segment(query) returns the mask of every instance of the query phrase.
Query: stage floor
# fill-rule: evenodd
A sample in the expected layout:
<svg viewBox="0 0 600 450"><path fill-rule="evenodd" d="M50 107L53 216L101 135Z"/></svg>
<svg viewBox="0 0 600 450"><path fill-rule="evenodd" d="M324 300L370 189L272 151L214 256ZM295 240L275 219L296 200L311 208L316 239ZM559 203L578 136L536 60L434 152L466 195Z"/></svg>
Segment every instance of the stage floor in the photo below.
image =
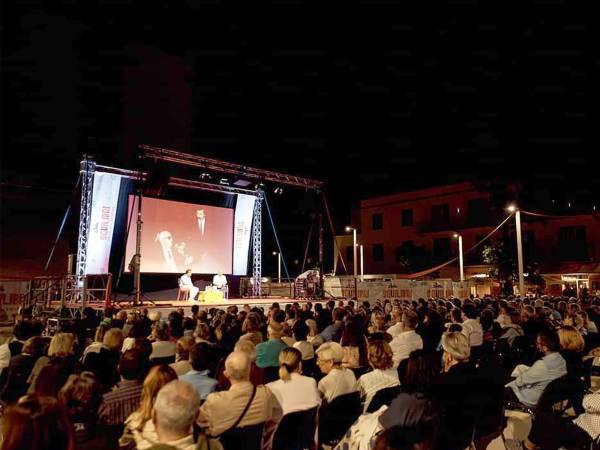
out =
<svg viewBox="0 0 600 450"><path fill-rule="evenodd" d="M251 307L260 307L266 310L275 302L278 302L282 308L287 304L296 302L300 304L308 302L314 303L325 303L330 300L303 300L286 297L269 297L267 298L233 298L219 302L212 302L164 300L158 300L154 301L154 305L148 301L144 301L144 305L132 305L126 302L116 302L115 306L120 307L126 310L133 310L143 308L147 308L149 311L156 310L174 309L183 308L186 313L190 310L192 306L197 305L202 309L207 310L211 308L225 309L230 306L238 306L238 308L248 305Z"/></svg>

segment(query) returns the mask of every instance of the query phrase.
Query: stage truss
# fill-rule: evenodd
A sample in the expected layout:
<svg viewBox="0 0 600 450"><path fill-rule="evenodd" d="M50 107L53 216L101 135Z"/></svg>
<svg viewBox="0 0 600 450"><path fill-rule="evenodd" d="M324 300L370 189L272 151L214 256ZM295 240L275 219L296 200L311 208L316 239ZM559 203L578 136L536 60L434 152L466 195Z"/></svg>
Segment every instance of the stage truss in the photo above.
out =
<svg viewBox="0 0 600 450"><path fill-rule="evenodd" d="M261 297L262 263L262 204L264 200L263 182L271 182L284 185L320 191L323 185L321 181L272 171L264 170L162 148L145 145L139 145L141 158L204 169L219 173L229 174L255 182L254 190L232 186L174 177L168 178L167 187L188 188L223 193L252 195L256 197L252 227L252 294L256 297ZM87 285L88 281L85 273L94 176L96 172L117 174L141 182L147 181L148 176L147 172L110 167L97 164L87 156L81 163L82 180L78 246L75 276L68 279L63 297L69 306L78 305L83 308L92 292Z"/></svg>

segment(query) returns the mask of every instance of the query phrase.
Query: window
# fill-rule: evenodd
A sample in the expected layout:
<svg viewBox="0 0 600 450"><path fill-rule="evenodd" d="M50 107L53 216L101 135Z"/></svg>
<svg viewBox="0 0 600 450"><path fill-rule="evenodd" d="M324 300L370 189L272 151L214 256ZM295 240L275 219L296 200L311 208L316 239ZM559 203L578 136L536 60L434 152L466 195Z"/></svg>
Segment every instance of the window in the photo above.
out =
<svg viewBox="0 0 600 450"><path fill-rule="evenodd" d="M443 225L448 223L450 215L449 214L449 204L443 204L439 205L432 205L432 225Z"/></svg>
<svg viewBox="0 0 600 450"><path fill-rule="evenodd" d="M383 214L381 213L374 213L372 216L372 229L375 230L379 230L383 229Z"/></svg>
<svg viewBox="0 0 600 450"><path fill-rule="evenodd" d="M406 227L414 225L413 224L413 210L411 209L404 209L403 211L402 209L401 223L402 227Z"/></svg>
<svg viewBox="0 0 600 450"><path fill-rule="evenodd" d="M414 242L412 241L404 241L402 245L397 247L396 248L396 262L401 262L404 258L409 258L413 251L414 246Z"/></svg>
<svg viewBox="0 0 600 450"><path fill-rule="evenodd" d="M374 244L373 247L373 260L376 261L383 261L384 259L384 249L383 244Z"/></svg>
<svg viewBox="0 0 600 450"><path fill-rule="evenodd" d="M351 263L353 263L353 257L354 259L353 252L353 247L351 246L347 246L346 249L346 260Z"/></svg>
<svg viewBox="0 0 600 450"><path fill-rule="evenodd" d="M450 256L451 252L450 243L450 238L435 238L433 242L433 253L435 257L446 257Z"/></svg>
<svg viewBox="0 0 600 450"><path fill-rule="evenodd" d="M468 224L473 225L486 224L489 220L489 216L490 210L489 203L487 199L483 198L484 199L477 199L469 200L468 205L467 216Z"/></svg>
<svg viewBox="0 0 600 450"><path fill-rule="evenodd" d="M588 260L588 249L587 242L586 227L582 226L575 226L573 227L563 227L559 229L559 251L561 260L566 261Z"/></svg>

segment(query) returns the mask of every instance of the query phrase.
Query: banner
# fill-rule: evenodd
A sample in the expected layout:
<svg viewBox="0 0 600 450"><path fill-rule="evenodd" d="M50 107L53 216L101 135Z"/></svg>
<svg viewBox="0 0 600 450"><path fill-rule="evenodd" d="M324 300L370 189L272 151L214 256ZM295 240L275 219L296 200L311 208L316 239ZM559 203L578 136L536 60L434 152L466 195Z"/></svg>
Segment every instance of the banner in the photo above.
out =
<svg viewBox="0 0 600 450"><path fill-rule="evenodd" d="M12 322L29 291L29 281L11 280L0 280L0 308L6 315L7 322ZM0 312L0 316L5 315Z"/></svg>
<svg viewBox="0 0 600 450"><path fill-rule="evenodd" d="M119 192L121 181L121 176L107 173L97 172L94 175L92 198L92 204L87 249L87 256L85 274L93 274L108 273L108 268L116 214L119 196Z"/></svg>
<svg viewBox="0 0 600 450"><path fill-rule="evenodd" d="M247 275L249 249L254 209L256 197L249 195L241 194L237 194L237 198L234 222L234 239L233 262L233 275Z"/></svg>

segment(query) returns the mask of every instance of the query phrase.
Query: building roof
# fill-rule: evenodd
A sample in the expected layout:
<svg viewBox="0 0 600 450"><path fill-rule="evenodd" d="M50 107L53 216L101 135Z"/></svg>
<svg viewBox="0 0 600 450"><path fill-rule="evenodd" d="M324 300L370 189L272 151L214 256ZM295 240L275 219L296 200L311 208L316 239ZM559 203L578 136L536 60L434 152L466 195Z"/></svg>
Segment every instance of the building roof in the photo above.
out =
<svg viewBox="0 0 600 450"><path fill-rule="evenodd" d="M361 208L379 206L382 204L397 203L413 201L435 197L474 191L484 193L481 189L477 188L472 182L464 182L463 183L459 183L440 186L417 190L408 191L365 199L361 200Z"/></svg>

